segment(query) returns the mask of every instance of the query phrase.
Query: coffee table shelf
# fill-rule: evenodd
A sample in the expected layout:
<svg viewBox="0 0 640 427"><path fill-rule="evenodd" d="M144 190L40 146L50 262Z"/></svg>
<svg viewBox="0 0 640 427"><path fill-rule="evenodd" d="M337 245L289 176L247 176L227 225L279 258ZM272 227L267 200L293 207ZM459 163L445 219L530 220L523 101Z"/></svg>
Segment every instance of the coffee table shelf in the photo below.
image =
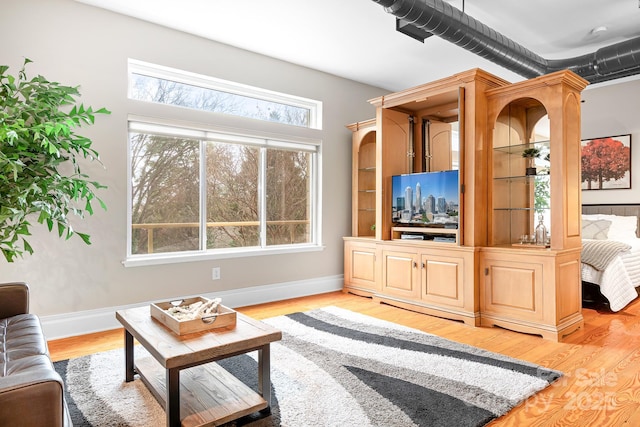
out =
<svg viewBox="0 0 640 427"><path fill-rule="evenodd" d="M182 427L209 426L216 426L267 408L267 402L262 396L250 388L216 363L211 363L182 370L180 376L180 408ZM140 378L158 401L166 410L166 390L165 369L151 357L136 359L135 366Z"/></svg>

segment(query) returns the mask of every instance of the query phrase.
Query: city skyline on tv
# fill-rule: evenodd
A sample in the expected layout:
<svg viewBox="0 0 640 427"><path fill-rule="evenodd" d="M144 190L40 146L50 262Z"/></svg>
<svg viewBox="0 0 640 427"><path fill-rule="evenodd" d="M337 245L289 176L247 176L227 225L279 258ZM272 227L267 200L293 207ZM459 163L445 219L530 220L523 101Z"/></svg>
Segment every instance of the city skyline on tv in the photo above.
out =
<svg viewBox="0 0 640 427"><path fill-rule="evenodd" d="M456 169L451 171L429 172L392 176L392 205L393 221L402 223L441 224L458 222L459 192L459 173Z"/></svg>

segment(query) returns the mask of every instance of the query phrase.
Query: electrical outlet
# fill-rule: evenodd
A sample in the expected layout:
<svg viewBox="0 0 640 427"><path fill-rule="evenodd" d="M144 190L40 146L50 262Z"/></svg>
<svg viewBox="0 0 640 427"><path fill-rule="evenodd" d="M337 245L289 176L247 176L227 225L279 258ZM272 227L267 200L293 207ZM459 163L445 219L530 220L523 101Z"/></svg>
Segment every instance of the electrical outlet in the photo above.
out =
<svg viewBox="0 0 640 427"><path fill-rule="evenodd" d="M213 268L212 269L212 280L218 280L221 278L221 274L220 267L215 267Z"/></svg>

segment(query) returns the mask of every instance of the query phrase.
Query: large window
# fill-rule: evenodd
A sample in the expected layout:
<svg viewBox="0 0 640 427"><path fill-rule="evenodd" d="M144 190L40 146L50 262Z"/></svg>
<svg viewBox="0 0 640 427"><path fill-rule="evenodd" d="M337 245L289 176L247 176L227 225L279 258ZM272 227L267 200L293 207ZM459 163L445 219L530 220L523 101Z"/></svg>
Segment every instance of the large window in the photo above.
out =
<svg viewBox="0 0 640 427"><path fill-rule="evenodd" d="M128 262L151 261L166 262L197 257L226 256L277 250L300 250L319 247L319 202L318 179L320 143L307 138L265 135L253 130L233 131L202 123L186 125L178 120L132 116L129 123L130 183L130 201ZM167 99L198 98L201 105L213 105L221 95L215 91L206 91L180 98L185 86L167 86L162 78L146 80L145 91ZM288 124L298 126L317 114L281 107L300 113L286 116L297 122ZM139 85L130 85L131 98L138 98ZM227 115L232 110L225 108Z"/></svg>

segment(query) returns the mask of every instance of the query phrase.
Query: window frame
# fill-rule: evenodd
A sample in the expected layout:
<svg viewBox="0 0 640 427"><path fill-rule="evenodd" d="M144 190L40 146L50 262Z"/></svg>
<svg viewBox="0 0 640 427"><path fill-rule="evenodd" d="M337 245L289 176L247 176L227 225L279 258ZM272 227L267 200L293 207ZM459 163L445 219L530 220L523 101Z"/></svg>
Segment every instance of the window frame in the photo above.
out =
<svg viewBox="0 0 640 427"><path fill-rule="evenodd" d="M128 159L127 179L127 255L124 266L140 266L204 260L232 258L249 256L318 251L323 249L320 217L321 207L321 141L291 137L286 140L258 133L244 132L235 133L212 126L200 125L196 127L190 126L176 125L175 121L130 115L128 121L127 155ZM209 141L229 142L234 143L241 142L266 149L270 147L277 148L296 148L312 154L310 193L310 242L280 245L266 245L266 237L263 233L266 226L266 207L264 201L266 194L264 175L260 180L259 198L261 199L259 220L261 228L260 246L210 249L203 248L203 235L206 231L206 179L202 179L206 172L202 166L200 169L200 206L199 219L200 249L191 251L138 254L132 254L133 225L132 218L132 173L131 140L130 135L132 133L148 133L173 137L188 137L199 141L201 149ZM261 155L260 175L265 174L266 155ZM204 160L202 155L199 160L201 167Z"/></svg>
<svg viewBox="0 0 640 427"><path fill-rule="evenodd" d="M202 86L201 82L222 82L233 87L225 87L225 91L252 89L241 95L256 97L257 92L270 95L269 101L281 102L286 99L285 105L292 105L291 98L302 100L305 108L309 108L307 101L311 101L316 111L310 115L309 128L220 113L187 108L169 104L162 104L128 98L130 113L127 118L127 222L126 257L122 265L129 267L255 256L320 251L324 249L322 238L322 140L319 133L322 114L322 102L294 97L235 83L129 59L128 76L144 67L145 71L154 71L154 77L176 79L183 83ZM196 251L191 251L145 254L132 254L133 229L132 224L132 159L130 129L131 122L138 132L145 129L180 129L180 136L199 139L201 148L206 142L200 139L203 134L215 135L223 139L228 138L233 142L262 140L266 142L260 146L278 148L278 143L284 143L290 148L299 148L313 153L310 188L310 212L309 216L311 237L309 243L263 246L265 237L261 232L261 246L209 249L202 246L203 234L207 231L202 225L205 220L206 188L200 179L200 248ZM262 202L260 224L266 224L265 206ZM201 178L206 171L201 167L205 159L200 155L200 170ZM260 188L260 197L264 198L267 190ZM189 79L194 76L198 78L195 82Z"/></svg>

